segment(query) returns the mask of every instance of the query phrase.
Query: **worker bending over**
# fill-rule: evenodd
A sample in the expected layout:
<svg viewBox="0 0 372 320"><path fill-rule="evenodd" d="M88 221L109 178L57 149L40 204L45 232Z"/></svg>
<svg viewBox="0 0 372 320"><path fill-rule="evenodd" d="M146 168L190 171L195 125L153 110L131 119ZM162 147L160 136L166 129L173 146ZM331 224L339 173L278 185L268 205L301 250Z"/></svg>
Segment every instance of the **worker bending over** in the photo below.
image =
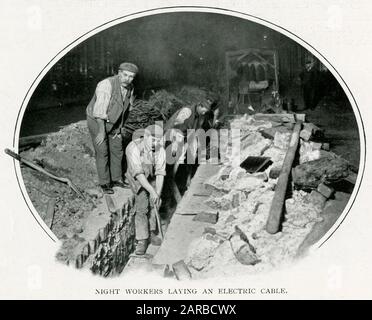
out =
<svg viewBox="0 0 372 320"><path fill-rule="evenodd" d="M165 127L165 131L168 136L167 139L171 145L171 151L173 155L177 154L177 161L174 162L171 172L171 182L174 195L177 202L181 200L181 195L175 181L175 176L178 170L180 164L187 164L187 186L190 183L192 171L192 167L197 158L198 142L196 134L198 129L203 129L206 131L212 127L213 127L218 117L218 108L213 109L216 100L213 96L209 96L199 102L182 108L173 114L166 123Z"/></svg>
<svg viewBox="0 0 372 320"><path fill-rule="evenodd" d="M126 149L127 167L128 165L126 176L133 192L135 195L135 229L136 245L135 254L140 255L144 255L150 242L154 245L161 245L161 239L156 236L156 215L160 206L161 202L160 196L162 191L164 179L166 172L166 156L163 144L163 129L157 125L152 125L147 127L142 136L137 130L133 135L133 141L129 143ZM158 231L161 232L160 227L162 226L158 225Z"/></svg>

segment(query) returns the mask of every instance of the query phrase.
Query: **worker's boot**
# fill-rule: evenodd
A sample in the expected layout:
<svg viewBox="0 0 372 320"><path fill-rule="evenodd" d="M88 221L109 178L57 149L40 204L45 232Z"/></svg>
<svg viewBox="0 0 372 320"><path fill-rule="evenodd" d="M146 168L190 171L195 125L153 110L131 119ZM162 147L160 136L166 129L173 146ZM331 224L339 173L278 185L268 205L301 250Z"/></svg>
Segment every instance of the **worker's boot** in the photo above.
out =
<svg viewBox="0 0 372 320"><path fill-rule="evenodd" d="M145 240L138 240L136 244L135 253L137 255L144 255L146 252L148 246L148 242L145 238Z"/></svg>
<svg viewBox="0 0 372 320"><path fill-rule="evenodd" d="M162 242L162 240L156 235L154 231L151 231L150 237L150 241L152 245L156 246L160 246Z"/></svg>
<svg viewBox="0 0 372 320"><path fill-rule="evenodd" d="M112 181L111 186L112 187L128 188L129 188L129 186L128 182L124 181L124 182L120 180L116 180L118 181Z"/></svg>
<svg viewBox="0 0 372 320"><path fill-rule="evenodd" d="M113 194L114 192L111 186L111 184L107 183L109 184L105 184L101 185L102 192L105 194Z"/></svg>

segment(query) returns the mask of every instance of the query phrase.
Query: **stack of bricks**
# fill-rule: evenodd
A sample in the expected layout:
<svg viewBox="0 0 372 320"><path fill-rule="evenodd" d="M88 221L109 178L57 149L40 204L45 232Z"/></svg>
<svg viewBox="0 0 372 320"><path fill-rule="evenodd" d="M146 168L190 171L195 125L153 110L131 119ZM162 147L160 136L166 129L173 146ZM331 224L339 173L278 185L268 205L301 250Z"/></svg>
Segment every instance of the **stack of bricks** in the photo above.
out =
<svg viewBox="0 0 372 320"><path fill-rule="evenodd" d="M129 259L129 255L133 252L135 240L134 215L135 213L134 198L132 195L117 212L112 214L106 225L99 229L96 236L93 240L89 240L82 248L80 252L76 257L75 264L76 268L88 268L94 273L105 277L117 275L121 273Z"/></svg>

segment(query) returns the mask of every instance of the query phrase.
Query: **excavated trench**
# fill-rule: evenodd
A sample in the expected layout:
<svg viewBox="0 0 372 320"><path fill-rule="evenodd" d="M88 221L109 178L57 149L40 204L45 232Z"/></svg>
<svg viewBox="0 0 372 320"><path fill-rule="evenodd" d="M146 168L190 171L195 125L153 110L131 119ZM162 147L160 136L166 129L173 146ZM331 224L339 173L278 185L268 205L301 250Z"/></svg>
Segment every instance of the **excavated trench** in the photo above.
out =
<svg viewBox="0 0 372 320"><path fill-rule="evenodd" d="M301 131L298 155L293 163L298 173L311 164L317 167L321 166L322 161L332 163L329 167L325 168L322 177L311 187L301 185L302 181L299 177L290 182L283 209L282 227L276 234L270 234L265 229L276 188L278 167L280 172L290 141L293 124L287 122L279 125L271 121L256 120L254 116L250 117L245 116L232 120L229 126L241 129L241 140L240 161L250 156L263 156L271 159L270 165L260 172L249 173L244 169L233 164L237 154L228 149L229 159L221 164L201 164L197 169L191 183L177 207L167 228L165 238L160 248L150 247L146 258L132 257L123 273L137 272L141 270L160 272L164 276L173 276L172 269L177 279L195 279L265 272L291 264L306 253L310 246L322 238L338 219L349 200L353 185L342 178L336 184L333 180L337 174L348 176L348 162L329 151L324 150L321 143L309 141L305 131ZM343 169L331 173L330 167L339 167Z"/></svg>
<svg viewBox="0 0 372 320"><path fill-rule="evenodd" d="M263 172L249 173L244 169L233 164L233 160L237 155L229 148L227 160L221 164L200 164L176 209L171 197L165 201L162 211L165 237L161 247L150 246L146 258L131 257L134 247L134 199L129 189L117 188L109 207L106 200L98 190L93 151L85 120L67 126L55 133L49 134L39 147L22 152L23 156L58 176L69 177L85 195L85 199L80 198L68 186L49 178L26 166L21 167L22 175L29 197L40 216L61 242L61 246L56 256L57 261L81 268L89 268L95 275L112 276L133 272L141 268L172 277L172 265L181 261L193 279L217 276L231 276L238 273L257 273L287 265L306 252L307 248L321 238L337 220L349 200L353 185L342 180L326 184L334 187L332 194L324 195L329 191L317 188L292 188L287 195L284 206L284 218L281 230L275 234L269 234L265 228L277 181L275 174L281 168L288 146L294 124L290 122L279 123L249 116L238 116L230 122L230 126L241 130L241 141L240 160L253 156L270 157L271 163ZM294 165L304 164L323 159L341 159L331 152L324 149L321 143L306 141L304 134L300 139L299 152ZM166 195L170 194L169 190L165 190Z"/></svg>

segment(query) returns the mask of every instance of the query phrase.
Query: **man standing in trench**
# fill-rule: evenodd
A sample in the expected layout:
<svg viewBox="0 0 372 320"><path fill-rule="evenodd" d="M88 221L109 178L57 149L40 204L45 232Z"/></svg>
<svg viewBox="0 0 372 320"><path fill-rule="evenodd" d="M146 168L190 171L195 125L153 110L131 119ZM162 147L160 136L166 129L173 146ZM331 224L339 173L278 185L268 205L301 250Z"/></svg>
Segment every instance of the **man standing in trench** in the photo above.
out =
<svg viewBox="0 0 372 320"><path fill-rule="evenodd" d="M166 172L166 156L163 144L163 128L157 125L151 125L144 129L144 134L140 135L140 129L133 134L133 141L129 143L126 149L127 165L128 167L126 175L132 190L135 195L135 226L136 246L135 253L138 255L144 255L150 241L154 245L161 245L161 239L156 236L156 215L161 203L160 198ZM162 226L158 225L159 231ZM159 218L158 223L161 223Z"/></svg>
<svg viewBox="0 0 372 320"><path fill-rule="evenodd" d="M182 108L173 114L165 124L165 131L168 136L167 140L171 141L171 148L167 148L167 152L172 152L172 157L176 156L178 158L175 162L171 170L170 181L174 196L178 203L181 199L181 195L175 181L175 176L181 163L191 164L195 163L197 154L198 142L195 134L196 130L201 129L207 130L215 124L209 123L207 115L212 114L213 122L215 122L218 116L217 109L212 110L212 106L214 105L216 100L213 95L208 95L206 98L199 102ZM192 171L192 166L187 166L187 184L190 183ZM192 159L186 159L188 150ZM187 131L192 129L193 131ZM185 159L190 161L185 161Z"/></svg>
<svg viewBox="0 0 372 320"><path fill-rule="evenodd" d="M131 63L126 62L120 64L118 74L107 78L99 82L94 95L86 109L88 129L91 136L95 152L96 165L99 182L103 192L107 194L114 194L113 187L125 187L122 177L122 169L123 149L121 132L127 118L130 107L134 99L132 83L138 71L137 66Z"/></svg>

